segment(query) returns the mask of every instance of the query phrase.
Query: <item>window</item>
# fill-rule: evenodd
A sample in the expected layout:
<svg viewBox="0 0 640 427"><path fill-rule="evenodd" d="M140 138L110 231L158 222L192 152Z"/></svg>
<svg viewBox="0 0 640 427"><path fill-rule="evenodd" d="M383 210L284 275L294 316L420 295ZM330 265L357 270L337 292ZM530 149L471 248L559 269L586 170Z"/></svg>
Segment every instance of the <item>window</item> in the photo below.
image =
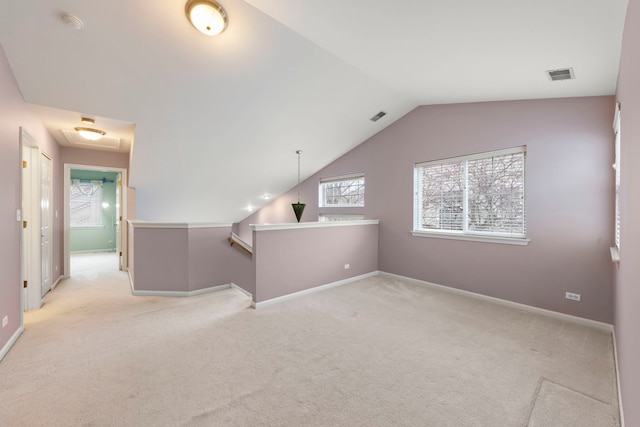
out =
<svg viewBox="0 0 640 427"><path fill-rule="evenodd" d="M324 222L347 221L353 221L364 220L364 215L342 214L324 214L320 213L318 220L320 222Z"/></svg>
<svg viewBox="0 0 640 427"><path fill-rule="evenodd" d="M414 228L413 235L458 238L473 240L501 241L507 243L526 244L525 197L524 179L526 147L517 147L511 149L416 164L414 168Z"/></svg>
<svg viewBox="0 0 640 427"><path fill-rule="evenodd" d="M103 226L102 219L102 181L82 181L74 179L72 182L70 192L70 227L92 227Z"/></svg>
<svg viewBox="0 0 640 427"><path fill-rule="evenodd" d="M615 242L616 248L620 251L620 202L619 198L620 182L620 154L621 132L620 126L621 122L620 106L617 103L614 121L615 141L615 162L613 166L615 170Z"/></svg>
<svg viewBox="0 0 640 427"><path fill-rule="evenodd" d="M364 206L365 186L364 175L360 174L326 179L321 179L319 190L319 207L360 207Z"/></svg>

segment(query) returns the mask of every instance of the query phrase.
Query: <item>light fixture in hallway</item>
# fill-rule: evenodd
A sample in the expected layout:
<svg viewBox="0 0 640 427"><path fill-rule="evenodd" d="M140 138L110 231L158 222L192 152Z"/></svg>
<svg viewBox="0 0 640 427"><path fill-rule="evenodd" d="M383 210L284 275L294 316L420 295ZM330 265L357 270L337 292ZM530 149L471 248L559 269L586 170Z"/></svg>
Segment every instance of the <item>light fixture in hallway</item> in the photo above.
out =
<svg viewBox="0 0 640 427"><path fill-rule="evenodd" d="M200 32L208 36L214 36L219 34L225 30L228 24L227 14L220 4L213 0L188 0L185 6L185 13L190 23Z"/></svg>
<svg viewBox="0 0 640 427"><path fill-rule="evenodd" d="M85 139L93 141L99 140L103 136L106 134L104 131L97 129L86 127L75 127L74 129ZM93 119L82 117L81 122L90 124L94 124L95 122Z"/></svg>

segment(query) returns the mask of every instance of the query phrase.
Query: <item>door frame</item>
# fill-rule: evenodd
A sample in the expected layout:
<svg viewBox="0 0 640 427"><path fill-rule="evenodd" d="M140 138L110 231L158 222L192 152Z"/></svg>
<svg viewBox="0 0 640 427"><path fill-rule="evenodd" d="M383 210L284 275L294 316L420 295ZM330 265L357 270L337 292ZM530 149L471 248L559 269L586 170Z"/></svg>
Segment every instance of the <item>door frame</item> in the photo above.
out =
<svg viewBox="0 0 640 427"><path fill-rule="evenodd" d="M40 201L40 174L39 165L41 152L36 140L21 126L20 133L21 163L20 167L21 173L21 207L20 216L23 223L20 228L21 244L21 286L26 280L29 286L21 288L21 311L37 309L42 306L41 261L40 212L38 208ZM27 221L27 228L23 227L24 221ZM27 161L26 172L23 162Z"/></svg>
<svg viewBox="0 0 640 427"><path fill-rule="evenodd" d="M127 170L126 168L64 163L63 192L64 196L63 231L64 272L66 277L70 277L72 273L70 269L70 229L69 206L70 202L71 170L74 169L107 172L115 172L121 174L121 202L116 211L116 219L119 221L120 225L122 239L121 244L122 260L119 264L119 269L127 271L127 228L121 224L127 219Z"/></svg>
<svg viewBox="0 0 640 427"><path fill-rule="evenodd" d="M46 276L41 272L41 298L48 292L53 289L53 237L54 220L53 210L54 212L53 199L54 190L53 183L53 161L51 156L42 151L39 158L40 162L39 166L40 170L39 176L40 200L40 208L39 212L40 220L41 239L40 243L40 265L41 271L44 269L43 244L42 239L44 235L42 232L42 228L45 223L49 225L48 236L48 261L47 266L49 283L45 293L42 288ZM46 212L46 222L44 221L45 217L45 211L43 208L44 201L43 182L42 175L44 171L44 162L49 161L49 174L47 178L49 188L48 197L48 206Z"/></svg>

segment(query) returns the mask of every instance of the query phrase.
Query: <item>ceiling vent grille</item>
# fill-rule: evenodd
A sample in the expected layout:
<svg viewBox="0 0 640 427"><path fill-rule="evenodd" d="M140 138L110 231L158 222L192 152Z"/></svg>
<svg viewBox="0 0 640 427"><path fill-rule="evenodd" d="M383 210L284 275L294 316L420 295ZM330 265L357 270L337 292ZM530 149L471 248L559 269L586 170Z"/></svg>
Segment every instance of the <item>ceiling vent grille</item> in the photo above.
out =
<svg viewBox="0 0 640 427"><path fill-rule="evenodd" d="M570 80L575 79L573 68L563 68L565 69L548 70L546 71L547 77L552 81L559 81Z"/></svg>
<svg viewBox="0 0 640 427"><path fill-rule="evenodd" d="M386 112L382 111L381 111L375 115L371 118L369 119L374 122L376 122L377 121L386 115Z"/></svg>

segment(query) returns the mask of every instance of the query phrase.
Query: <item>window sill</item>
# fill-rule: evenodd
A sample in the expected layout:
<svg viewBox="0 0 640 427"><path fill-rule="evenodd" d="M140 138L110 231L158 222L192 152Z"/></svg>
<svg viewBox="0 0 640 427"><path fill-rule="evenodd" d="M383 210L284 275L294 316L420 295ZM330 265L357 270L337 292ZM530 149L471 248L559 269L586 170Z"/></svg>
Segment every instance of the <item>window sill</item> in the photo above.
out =
<svg viewBox="0 0 640 427"><path fill-rule="evenodd" d="M88 226L84 225L86 226L73 226L69 227L73 230L86 229L103 229L107 227L104 225Z"/></svg>
<svg viewBox="0 0 640 427"><path fill-rule="evenodd" d="M424 237L446 239L480 242L516 245L520 245L522 246L527 245L531 240L524 238L515 238L509 237L489 236L469 235L455 234L437 233L422 231L412 231L411 234L415 237Z"/></svg>
<svg viewBox="0 0 640 427"><path fill-rule="evenodd" d="M610 251L611 257L612 262L617 264L618 263L620 262L620 256L619 251L617 247L610 247Z"/></svg>

